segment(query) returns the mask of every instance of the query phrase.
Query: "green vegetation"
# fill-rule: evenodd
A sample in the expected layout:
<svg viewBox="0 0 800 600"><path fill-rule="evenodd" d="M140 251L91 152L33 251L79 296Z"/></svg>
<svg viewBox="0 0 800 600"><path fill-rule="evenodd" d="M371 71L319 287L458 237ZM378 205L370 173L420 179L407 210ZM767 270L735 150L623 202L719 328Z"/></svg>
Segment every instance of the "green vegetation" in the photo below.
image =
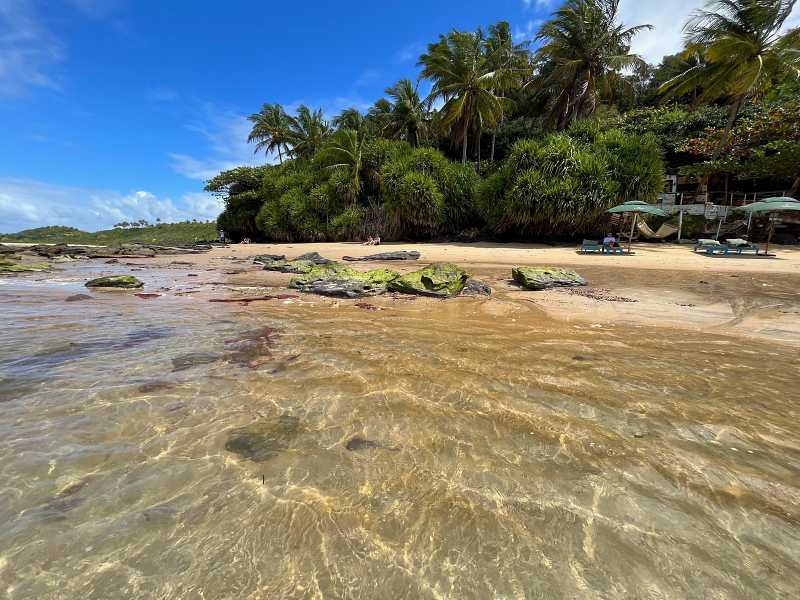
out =
<svg viewBox="0 0 800 600"><path fill-rule="evenodd" d="M74 244L105 245L116 245L134 243L165 245L186 245L201 241L210 241L217 238L216 225L212 222L185 222L181 223L162 223L157 225L127 229L118 228L90 233L75 228L58 226L45 227L21 231L13 234L0 234L0 242Z"/></svg>
<svg viewBox="0 0 800 600"><path fill-rule="evenodd" d="M424 99L411 79L398 80L365 114L351 107L329 120L319 111L302 105L290 115L279 104L266 104L250 118L255 151L269 152L280 164L224 171L209 181L206 190L219 195L226 203L217 225L233 237L283 241L351 240L377 234L386 239L474 238L479 235L524 239L574 238L602 231L608 206L627 200L655 200L662 189L665 171L696 177L702 190L715 182L746 181L752 187L797 191L800 186L800 29L781 30L796 0L718 0L688 17L686 49L651 66L630 50L635 36L650 25L620 23L617 0L566 0L539 28L536 51L514 41L508 22L471 32L451 31L429 44L417 63L431 91Z"/></svg>

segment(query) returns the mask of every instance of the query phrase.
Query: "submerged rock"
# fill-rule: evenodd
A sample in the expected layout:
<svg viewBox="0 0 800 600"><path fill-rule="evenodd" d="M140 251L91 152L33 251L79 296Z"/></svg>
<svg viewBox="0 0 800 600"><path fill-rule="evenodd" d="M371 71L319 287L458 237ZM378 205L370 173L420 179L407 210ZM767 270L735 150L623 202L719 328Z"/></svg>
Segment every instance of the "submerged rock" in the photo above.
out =
<svg viewBox="0 0 800 600"><path fill-rule="evenodd" d="M487 284L478 280L471 279L468 280L461 293L461 295L481 296L490 296L492 292L492 288Z"/></svg>
<svg viewBox="0 0 800 600"><path fill-rule="evenodd" d="M415 251L393 251L391 252L385 252L362 257L356 257L344 256L342 260L349 261L386 261L409 260L418 260L421 256L419 252Z"/></svg>
<svg viewBox="0 0 800 600"><path fill-rule="evenodd" d="M67 302L71 302L87 300L92 299L93 297L89 295L85 294L76 294L69 296L64 300Z"/></svg>
<svg viewBox="0 0 800 600"><path fill-rule="evenodd" d="M256 462L262 462L270 459L287 449L301 431L300 420L296 417L288 415L282 415L276 419L265 422L256 423L233 431L224 446L225 450L236 454L243 458Z"/></svg>
<svg viewBox="0 0 800 600"><path fill-rule="evenodd" d="M395 279L389 283L389 289L397 292L447 298L458 295L463 289L469 277L469 273L457 265L446 263L437 263L423 269L406 274Z"/></svg>
<svg viewBox="0 0 800 600"><path fill-rule="evenodd" d="M586 280L574 271L555 267L537 267L519 266L512 269L512 278L525 289L536 290L542 290L557 287L562 287L583 286L587 284Z"/></svg>
<svg viewBox="0 0 800 600"><path fill-rule="evenodd" d="M134 289L143 287L145 285L134 276L126 275L118 275L114 276L109 276L93 279L85 284L86 287Z"/></svg>
<svg viewBox="0 0 800 600"><path fill-rule="evenodd" d="M364 438L359 436L355 436L348 441L345 447L349 451L358 451L374 449L382 449L395 451L399 450L398 448L384 445L383 443Z"/></svg>
<svg viewBox="0 0 800 600"><path fill-rule="evenodd" d="M202 352L194 352L172 359L173 368L173 372L182 371L197 366L211 364L220 360L221 358L218 354Z"/></svg>
<svg viewBox="0 0 800 600"><path fill-rule="evenodd" d="M377 295L385 292L389 283L398 277L397 273L387 269L379 269L363 272L342 264L333 262L321 265L317 265L304 274L291 280L289 285L304 292L316 293L321 295L354 298Z"/></svg>

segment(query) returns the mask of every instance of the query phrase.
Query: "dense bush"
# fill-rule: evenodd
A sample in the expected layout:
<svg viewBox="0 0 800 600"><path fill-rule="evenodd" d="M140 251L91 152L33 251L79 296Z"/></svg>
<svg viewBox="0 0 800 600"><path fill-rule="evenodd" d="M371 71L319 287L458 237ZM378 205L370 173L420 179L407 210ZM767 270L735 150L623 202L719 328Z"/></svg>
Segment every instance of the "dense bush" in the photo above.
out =
<svg viewBox="0 0 800 600"><path fill-rule="evenodd" d="M479 203L484 217L492 230L497 234L516 237L573 235L594 229L604 216L604 211L615 202L616 184L610 177L611 169L606 152L581 143L563 134L549 136L541 140L521 140L514 145L502 170L484 180L479 187Z"/></svg>

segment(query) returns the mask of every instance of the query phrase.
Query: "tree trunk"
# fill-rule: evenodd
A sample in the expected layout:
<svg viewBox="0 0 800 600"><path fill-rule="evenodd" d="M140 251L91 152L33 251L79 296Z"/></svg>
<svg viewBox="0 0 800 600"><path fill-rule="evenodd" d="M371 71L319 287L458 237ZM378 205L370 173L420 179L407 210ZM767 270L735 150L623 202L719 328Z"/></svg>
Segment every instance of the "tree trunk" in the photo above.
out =
<svg viewBox="0 0 800 600"><path fill-rule="evenodd" d="M478 168L480 171L481 153L481 145L482 131L480 127L478 128L477 137L477 154Z"/></svg>
<svg viewBox="0 0 800 600"><path fill-rule="evenodd" d="M492 134L491 148L490 155L490 162L494 162L495 152L496 131L493 131Z"/></svg>
<svg viewBox="0 0 800 600"><path fill-rule="evenodd" d="M462 164L466 166L467 160L467 150L468 134L469 120L465 118L465 123L464 128L462 144L463 144L462 151Z"/></svg>
<svg viewBox="0 0 800 600"><path fill-rule="evenodd" d="M279 159L281 166L283 163L282 154L281 150L280 145L278 147Z"/></svg>
<svg viewBox="0 0 800 600"><path fill-rule="evenodd" d="M790 197L794 197L797 193L800 188L800 176L798 176L794 181L791 188L788 193L789 198Z"/></svg>
<svg viewBox="0 0 800 600"><path fill-rule="evenodd" d="M712 157L712 161L717 160L720 156L725 148L733 126L740 111L746 99L746 96L739 96L732 104L729 111L729 117L721 139Z"/></svg>

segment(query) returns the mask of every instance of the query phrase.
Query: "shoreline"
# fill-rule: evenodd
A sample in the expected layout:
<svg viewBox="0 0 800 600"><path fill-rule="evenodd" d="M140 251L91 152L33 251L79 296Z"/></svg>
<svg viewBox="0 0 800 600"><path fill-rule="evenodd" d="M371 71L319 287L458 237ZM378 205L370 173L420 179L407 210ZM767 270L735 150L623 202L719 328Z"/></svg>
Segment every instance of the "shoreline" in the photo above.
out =
<svg viewBox="0 0 800 600"><path fill-rule="evenodd" d="M232 245L188 258L195 267L220 275L229 289L286 289L293 275L266 271L251 262L251 256L265 253L284 254L289 258L308 252L318 252L327 258L339 260L345 255L360 257L389 250L415 250L422 254L417 261L353 262L346 264L361 270L384 267L403 273L415 270L433 262L454 262L494 288L491 298L477 300L486 304L482 312L490 318L502 318L517 312L521 305L535 309L550 319L568 324L652 326L670 331L689 330L800 346L800 247L781 248L777 259L714 258L694 253L687 244L635 245L633 256L579 255L573 247L511 244L413 244L389 243L372 248L355 243L273 244ZM520 290L511 280L510 268L518 264L566 267L577 271L589 281L586 288L563 288L537 292ZM131 264L169 266L178 256L160 256L147 259L129 259ZM361 300L380 307L392 305L397 299L390 296L376 296ZM351 301L303 293L305 300L332 303ZM441 300L417 297L424 305L436 306Z"/></svg>

